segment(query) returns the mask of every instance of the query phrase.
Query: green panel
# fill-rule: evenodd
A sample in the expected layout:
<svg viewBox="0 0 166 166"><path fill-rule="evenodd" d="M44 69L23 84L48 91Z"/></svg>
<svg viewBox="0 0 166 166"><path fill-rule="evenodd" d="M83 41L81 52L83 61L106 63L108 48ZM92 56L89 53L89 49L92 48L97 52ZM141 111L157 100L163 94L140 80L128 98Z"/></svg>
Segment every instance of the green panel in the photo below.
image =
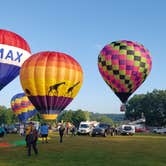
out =
<svg viewBox="0 0 166 166"><path fill-rule="evenodd" d="M123 46L127 46L127 43L123 42L121 42L120 45Z"/></svg>
<svg viewBox="0 0 166 166"><path fill-rule="evenodd" d="M119 50L119 46L114 46L114 50Z"/></svg>
<svg viewBox="0 0 166 166"><path fill-rule="evenodd" d="M146 58L142 57L141 59L141 63L142 62L146 63Z"/></svg>
<svg viewBox="0 0 166 166"><path fill-rule="evenodd" d="M140 51L135 51L135 54L133 55L140 56L141 55Z"/></svg>
<svg viewBox="0 0 166 166"><path fill-rule="evenodd" d="M121 75L125 75L126 73L126 71L124 70L120 70L119 73Z"/></svg>
<svg viewBox="0 0 166 166"><path fill-rule="evenodd" d="M119 75L114 75L114 77L118 80L120 80Z"/></svg>
<svg viewBox="0 0 166 166"><path fill-rule="evenodd" d="M114 70L119 70L119 65L113 65L112 68Z"/></svg>
<svg viewBox="0 0 166 166"><path fill-rule="evenodd" d="M126 75L125 78L126 80L130 80L130 76Z"/></svg>
<svg viewBox="0 0 166 166"><path fill-rule="evenodd" d="M127 59L130 60L134 60L134 56L132 55L127 55Z"/></svg>
<svg viewBox="0 0 166 166"><path fill-rule="evenodd" d="M125 84L125 80L123 79L124 80L120 79L120 82L123 86Z"/></svg>
<svg viewBox="0 0 166 166"><path fill-rule="evenodd" d="M132 46L127 46L127 50L134 50L134 47Z"/></svg>
<svg viewBox="0 0 166 166"><path fill-rule="evenodd" d="M140 67L139 69L139 73L140 71L142 73L144 70L144 68Z"/></svg>
<svg viewBox="0 0 166 166"><path fill-rule="evenodd" d="M145 67L147 70L148 68L148 64L146 62Z"/></svg>
<svg viewBox="0 0 166 166"><path fill-rule="evenodd" d="M110 61L106 61L107 66L108 65L112 65L112 62Z"/></svg>
<svg viewBox="0 0 166 166"><path fill-rule="evenodd" d="M138 61L134 61L134 66L140 66L140 62Z"/></svg>
<svg viewBox="0 0 166 166"><path fill-rule="evenodd" d="M122 54L126 55L127 51L128 50L121 49L120 52L120 54Z"/></svg>
<svg viewBox="0 0 166 166"><path fill-rule="evenodd" d="M103 56L105 55L101 56L101 60L104 61L105 61L105 56Z"/></svg>
<svg viewBox="0 0 166 166"><path fill-rule="evenodd" d="M107 70L106 66L101 67L103 68L103 71L107 71Z"/></svg>
<svg viewBox="0 0 166 166"><path fill-rule="evenodd" d="M114 71L110 70L108 71L109 75L113 75L113 72Z"/></svg>

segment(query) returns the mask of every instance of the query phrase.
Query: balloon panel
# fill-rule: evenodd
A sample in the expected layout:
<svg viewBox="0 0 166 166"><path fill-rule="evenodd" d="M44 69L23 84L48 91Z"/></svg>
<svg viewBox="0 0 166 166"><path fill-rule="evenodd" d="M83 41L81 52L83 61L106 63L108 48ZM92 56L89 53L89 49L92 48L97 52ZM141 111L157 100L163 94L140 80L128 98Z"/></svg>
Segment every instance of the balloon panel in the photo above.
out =
<svg viewBox="0 0 166 166"><path fill-rule="evenodd" d="M30 48L26 41L22 37L15 33L7 30L1 29L0 30L0 43L3 44L16 47L20 48L27 51L27 52L31 52L30 49Z"/></svg>
<svg viewBox="0 0 166 166"><path fill-rule="evenodd" d="M105 81L120 99L124 103L128 98L144 81L150 72L152 64L151 57L149 51L142 45L135 42L128 41L124 40L120 41L117 41L113 42L108 45L105 46L101 51L98 58L98 64L99 70L102 76Z"/></svg>
<svg viewBox="0 0 166 166"><path fill-rule="evenodd" d="M19 67L12 65L11 65L0 63L0 90L13 80L19 73L20 67Z"/></svg>

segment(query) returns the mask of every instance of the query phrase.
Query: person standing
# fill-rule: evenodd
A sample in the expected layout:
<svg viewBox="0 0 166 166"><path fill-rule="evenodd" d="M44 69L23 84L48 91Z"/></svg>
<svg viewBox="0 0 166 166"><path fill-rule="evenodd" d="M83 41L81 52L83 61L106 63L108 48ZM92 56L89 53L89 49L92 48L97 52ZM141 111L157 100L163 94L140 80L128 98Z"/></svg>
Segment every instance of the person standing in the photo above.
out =
<svg viewBox="0 0 166 166"><path fill-rule="evenodd" d="M63 137L65 129L62 123L59 129L60 142L61 144L63 141Z"/></svg>
<svg viewBox="0 0 166 166"><path fill-rule="evenodd" d="M72 136L76 136L76 130L77 132L75 125L73 125L71 130Z"/></svg>
<svg viewBox="0 0 166 166"><path fill-rule="evenodd" d="M33 126L31 129L30 133L27 138L28 148L28 156L31 156L31 146L33 149L35 154L37 155L38 154L37 143L38 137L38 133L37 129Z"/></svg>
<svg viewBox="0 0 166 166"><path fill-rule="evenodd" d="M66 135L70 134L69 133L70 124L67 120L66 125Z"/></svg>
<svg viewBox="0 0 166 166"><path fill-rule="evenodd" d="M44 124L42 124L40 128L40 132L42 139L42 143L45 143L43 142L48 143L48 138L47 140L48 134L48 126L45 122Z"/></svg>
<svg viewBox="0 0 166 166"><path fill-rule="evenodd" d="M0 137L4 137L5 131L3 127L0 127Z"/></svg>
<svg viewBox="0 0 166 166"><path fill-rule="evenodd" d="M20 136L24 136L24 125L22 124L20 124L20 128L19 133L20 131Z"/></svg>
<svg viewBox="0 0 166 166"><path fill-rule="evenodd" d="M31 121L27 127L26 126L25 135L26 135L25 138L26 143L26 147L28 147L28 137L31 131L32 131L33 123Z"/></svg>

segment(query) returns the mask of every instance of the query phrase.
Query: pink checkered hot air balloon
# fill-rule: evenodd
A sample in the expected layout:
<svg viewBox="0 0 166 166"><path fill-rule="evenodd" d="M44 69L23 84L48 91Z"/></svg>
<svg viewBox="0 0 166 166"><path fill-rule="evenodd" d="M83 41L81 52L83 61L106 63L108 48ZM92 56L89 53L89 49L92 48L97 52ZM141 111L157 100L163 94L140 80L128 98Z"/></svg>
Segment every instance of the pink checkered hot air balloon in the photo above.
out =
<svg viewBox="0 0 166 166"><path fill-rule="evenodd" d="M142 45L135 42L123 40L119 41L116 41L109 44L104 47L101 51L98 57L98 66L100 73L102 76L104 80L108 85L114 92L121 101L123 103L121 107L121 111L125 111L125 104L127 101L130 95L143 83L150 72L151 71L152 63L151 57L149 51Z"/></svg>

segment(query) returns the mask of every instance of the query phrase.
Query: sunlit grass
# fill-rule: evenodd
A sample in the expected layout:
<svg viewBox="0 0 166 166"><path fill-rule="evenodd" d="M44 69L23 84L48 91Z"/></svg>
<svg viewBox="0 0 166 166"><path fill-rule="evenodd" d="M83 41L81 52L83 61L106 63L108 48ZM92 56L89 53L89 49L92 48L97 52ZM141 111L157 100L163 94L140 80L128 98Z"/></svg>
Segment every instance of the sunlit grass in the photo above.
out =
<svg viewBox="0 0 166 166"><path fill-rule="evenodd" d="M64 136L64 141L61 145L59 142L59 136L56 134L50 134L50 139L48 144L41 144L39 141L38 147L39 151L39 155L35 156L33 152L31 157L27 157L27 150L24 145L17 146L13 147L5 148L0 147L0 166L24 166L28 165L33 166L53 166L51 165L60 166L122 166L166 166L166 159L165 155L166 149L166 136L154 135L144 135L126 136L102 137L78 136L73 137L69 135L70 136ZM12 135L12 134L5 137L1 142L4 141L12 143L16 141L23 141L24 138L17 135Z"/></svg>

